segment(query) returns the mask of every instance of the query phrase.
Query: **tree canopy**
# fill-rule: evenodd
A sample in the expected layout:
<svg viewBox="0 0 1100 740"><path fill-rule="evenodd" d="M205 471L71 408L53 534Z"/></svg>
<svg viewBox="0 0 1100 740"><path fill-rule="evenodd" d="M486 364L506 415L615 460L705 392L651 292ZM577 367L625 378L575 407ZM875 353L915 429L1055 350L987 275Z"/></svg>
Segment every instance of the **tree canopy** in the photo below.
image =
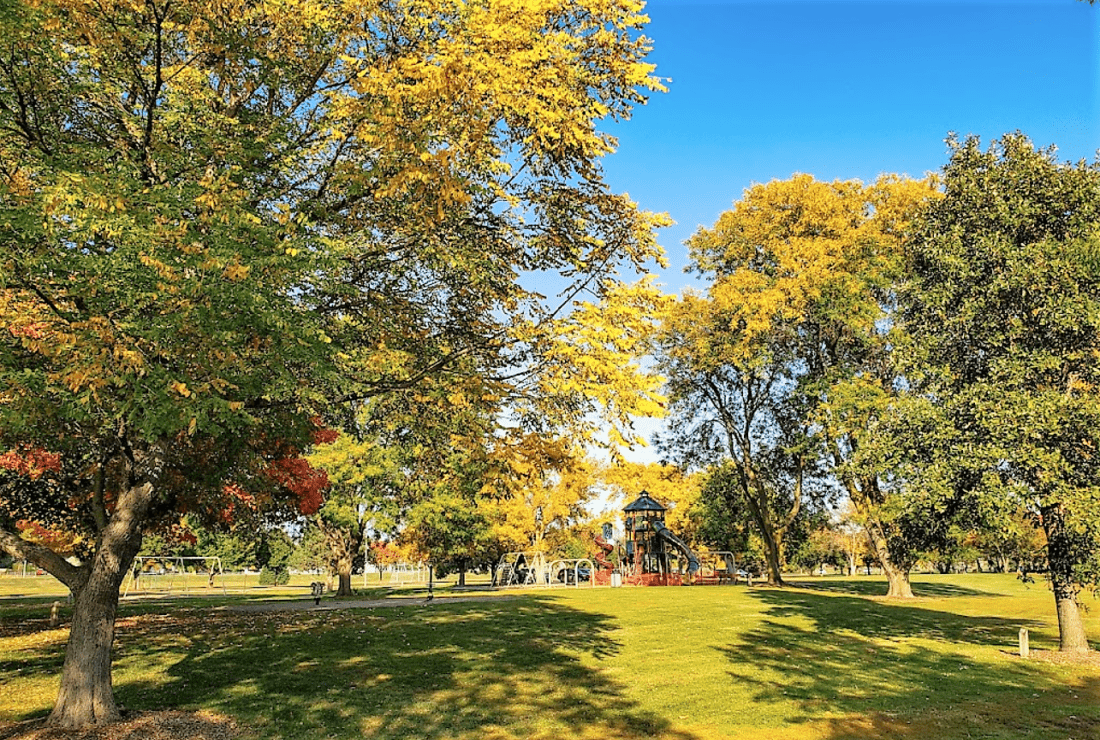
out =
<svg viewBox="0 0 1100 740"><path fill-rule="evenodd" d="M1098 582L1100 547L1100 495L1096 451L1100 442L1097 357L1100 352L1100 164L1058 162L1054 149L1037 149L1023 134L1009 134L982 150L978 139L951 140L952 156L944 171L944 198L927 210L911 243L912 276L903 293L901 314L913 341L910 362L913 394L901 417L914 431L908 474L919 480L937 510L972 505L997 526L1018 511L1027 511L1045 531L1047 560L1058 613L1062 651L1088 650L1076 600L1081 587Z"/></svg>
<svg viewBox="0 0 1100 740"><path fill-rule="evenodd" d="M902 262L902 244L918 206L935 195L934 182L885 176L868 186L856 181L821 182L806 174L753 187L710 228L702 228L688 241L695 271L712 279L706 295L687 295L667 317L658 345L669 378L675 418L666 444L705 464L723 464L724 475L711 475L710 493L730 496L727 508L747 511L764 541L770 581L780 583L782 533L798 517L807 483L832 475L870 522L879 556L892 574L891 594L908 595L903 569L892 569L880 514L884 493L878 479L885 470L853 470L850 458L866 436L867 414L884 407L895 380L889 356L889 318Z"/></svg>
<svg viewBox="0 0 1100 740"><path fill-rule="evenodd" d="M87 532L90 551L79 567L5 526L0 546L44 566L74 590L76 613L59 700L51 721L64 726L109 721L117 716L110 688L109 651L119 581L150 522L187 510L214 518L238 505L317 508L321 481L300 462L318 422L342 405L448 374L487 375L548 366L546 333L585 293L594 303L616 287L615 269L636 267L660 255L652 229L665 221L606 188L598 162L616 143L599 129L600 121L624 118L660 84L644 58L651 44L639 32L647 20L634 0L430 0L277 0L266 2L28 0L4 5L0 20L0 322L0 447L12 451L3 477L0 502L11 515ZM563 274L564 294L553 304L523 287L521 276L540 270Z"/></svg>

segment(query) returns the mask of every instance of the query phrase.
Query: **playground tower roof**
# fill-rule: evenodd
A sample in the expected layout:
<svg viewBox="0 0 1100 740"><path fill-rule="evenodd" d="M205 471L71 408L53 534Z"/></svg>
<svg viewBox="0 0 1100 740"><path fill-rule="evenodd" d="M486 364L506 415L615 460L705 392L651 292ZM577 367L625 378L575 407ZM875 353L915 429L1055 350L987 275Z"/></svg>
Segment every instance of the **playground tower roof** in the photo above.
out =
<svg viewBox="0 0 1100 740"><path fill-rule="evenodd" d="M629 504L624 508L624 512L657 511L664 511L667 509L659 503L647 492L643 490L638 498Z"/></svg>

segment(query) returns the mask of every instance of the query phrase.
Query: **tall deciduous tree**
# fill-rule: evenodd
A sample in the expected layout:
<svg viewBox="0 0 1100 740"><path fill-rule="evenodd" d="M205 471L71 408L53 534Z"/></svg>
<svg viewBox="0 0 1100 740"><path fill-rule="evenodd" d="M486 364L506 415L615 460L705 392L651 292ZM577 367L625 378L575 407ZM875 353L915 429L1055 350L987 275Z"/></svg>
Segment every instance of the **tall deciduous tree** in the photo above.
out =
<svg viewBox="0 0 1100 740"><path fill-rule="evenodd" d="M944 170L945 197L929 210L912 242L912 281L903 297L903 318L914 339L912 379L915 399L910 410L930 442L916 451L914 471L928 491L946 501L973 499L978 506L1014 512L1025 507L1042 526L1063 651L1086 652L1087 642L1077 603L1082 586L1095 584L1100 543L1100 456L1100 367L1097 362L1100 345L1100 165L1059 163L1053 149L1037 150L1023 134L1006 135L983 151L977 138L949 141L953 153Z"/></svg>
<svg viewBox="0 0 1100 740"><path fill-rule="evenodd" d="M0 443L17 457L3 477L2 502L35 520L59 520L86 533L94 552L78 567L9 529L0 530L0 545L49 569L73 590L76 606L60 695L50 722L64 727L111 721L117 717L110 681L110 650L119 585L149 521L185 505L206 510L272 502L273 492L302 472L286 463L309 445L310 417L339 403L409 386L468 357L475 372L516 363L543 350L531 338L558 315L521 287L517 275L538 270L566 271L565 305L581 292L610 290L615 266L643 263L659 253L651 228L663 222L605 187L597 161L615 146L597 127L603 118L624 118L658 83L644 59L650 43L637 33L646 21L636 0L456 0L204 2L197 0L23 0L0 9L0 364ZM38 452L59 456L41 476L29 473L23 463Z"/></svg>
<svg viewBox="0 0 1100 740"><path fill-rule="evenodd" d="M711 229L701 229L688 241L696 270L713 280L706 299L684 301L674 332L683 337L668 346L695 364L682 378L680 396L718 411L723 431L719 440L727 450L741 493L765 539L771 568L779 541L766 530L787 525L797 515L799 471L819 462L832 472L864 519L877 555L890 579L890 596L911 596L906 563L895 562L898 550L890 548L884 470L856 464L859 449L874 439L869 430L877 413L886 409L897 377L890 354L889 319L901 262L901 245L918 206L935 195L934 182L885 176L869 186L855 181L822 183L807 175L752 187ZM760 475L762 453L771 454L772 483ZM778 473L784 469L789 480L780 490ZM774 504L782 498L789 502L783 515ZM765 500L777 514L767 520ZM690 325L695 314L700 327Z"/></svg>
<svg viewBox="0 0 1100 740"><path fill-rule="evenodd" d="M337 596L353 595L351 580L354 563L363 548L369 526L377 532L392 532L399 512L403 475L395 455L376 440L363 435L356 429L316 446L309 458L311 464L326 471L331 484L321 508L311 517L309 525L321 533L327 547L330 570L338 579Z"/></svg>

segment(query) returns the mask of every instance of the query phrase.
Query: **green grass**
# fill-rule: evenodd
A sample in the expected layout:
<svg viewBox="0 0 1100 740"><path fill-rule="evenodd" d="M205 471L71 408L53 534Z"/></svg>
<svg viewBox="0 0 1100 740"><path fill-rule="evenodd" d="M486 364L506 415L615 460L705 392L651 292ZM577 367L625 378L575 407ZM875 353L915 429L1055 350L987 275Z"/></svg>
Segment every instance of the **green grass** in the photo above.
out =
<svg viewBox="0 0 1100 740"><path fill-rule="evenodd" d="M1100 667L1022 660L1014 654L1019 627L1030 628L1033 648L1054 649L1058 640L1051 596L1041 583L1026 588L1009 575L917 576L913 603L889 603L877 597L885 583L865 577L806 579L785 590L740 587L577 589L511 594L489 601L436 601L396 607L275 613L237 613L224 607L246 597L133 601L122 605L114 677L119 702L129 709L203 709L232 716L257 738L497 739L513 738L824 739L897 737L931 739L1100 738ZM44 624L50 599L0 599L0 724L45 714L53 700L66 634ZM1095 609L1087 616L1089 635L1100 642L1100 620ZM401 597L420 593L379 588L363 595Z"/></svg>

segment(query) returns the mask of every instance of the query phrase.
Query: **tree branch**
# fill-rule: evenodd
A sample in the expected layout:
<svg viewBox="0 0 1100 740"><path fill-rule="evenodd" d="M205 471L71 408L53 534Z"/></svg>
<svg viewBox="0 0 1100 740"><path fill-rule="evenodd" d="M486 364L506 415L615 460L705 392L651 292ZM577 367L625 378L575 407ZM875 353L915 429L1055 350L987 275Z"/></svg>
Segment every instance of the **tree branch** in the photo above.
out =
<svg viewBox="0 0 1100 740"><path fill-rule="evenodd" d="M6 552L13 557L31 562L45 570L62 582L73 592L78 591L87 580L89 570L84 566L74 566L48 547L25 540L15 533L0 527L0 549Z"/></svg>

